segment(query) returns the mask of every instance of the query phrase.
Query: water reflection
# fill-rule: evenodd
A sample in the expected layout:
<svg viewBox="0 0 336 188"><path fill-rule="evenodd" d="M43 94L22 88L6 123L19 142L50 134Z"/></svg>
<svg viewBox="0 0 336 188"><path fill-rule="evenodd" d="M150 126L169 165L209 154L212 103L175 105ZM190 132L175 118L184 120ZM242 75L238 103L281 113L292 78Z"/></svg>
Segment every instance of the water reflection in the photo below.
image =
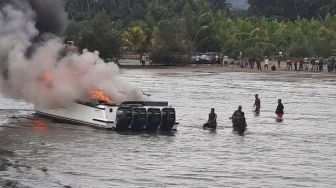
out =
<svg viewBox="0 0 336 188"><path fill-rule="evenodd" d="M48 126L47 122L42 119L40 119L37 117L36 117L32 119L31 122L34 129L35 130L38 132L42 132L47 130L46 129L48 128Z"/></svg>

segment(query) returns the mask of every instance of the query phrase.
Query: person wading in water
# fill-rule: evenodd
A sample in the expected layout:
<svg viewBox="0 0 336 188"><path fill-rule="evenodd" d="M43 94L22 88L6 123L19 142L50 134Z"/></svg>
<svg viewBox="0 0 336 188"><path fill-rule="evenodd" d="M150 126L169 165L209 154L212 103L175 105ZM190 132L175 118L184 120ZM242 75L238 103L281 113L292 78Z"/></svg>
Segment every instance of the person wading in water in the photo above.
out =
<svg viewBox="0 0 336 188"><path fill-rule="evenodd" d="M208 122L203 125L203 128L209 128L216 129L217 123L217 114L215 113L215 109L213 108L211 108L211 112L209 114Z"/></svg>
<svg viewBox="0 0 336 188"><path fill-rule="evenodd" d="M275 112L277 114L278 118L282 118L284 114L284 110L283 112L284 107L282 103L281 104L281 99L278 99L278 105Z"/></svg>
<svg viewBox="0 0 336 188"><path fill-rule="evenodd" d="M243 135L246 130L247 124L246 125L246 120L244 114L243 110L242 112L242 107L243 106L239 105L237 110L233 113L232 117L231 117L233 125L233 130L238 132L239 135Z"/></svg>
<svg viewBox="0 0 336 188"><path fill-rule="evenodd" d="M258 96L258 94L256 94L255 97L255 102L253 107L256 107L255 112L260 112L260 108L261 104L260 100Z"/></svg>

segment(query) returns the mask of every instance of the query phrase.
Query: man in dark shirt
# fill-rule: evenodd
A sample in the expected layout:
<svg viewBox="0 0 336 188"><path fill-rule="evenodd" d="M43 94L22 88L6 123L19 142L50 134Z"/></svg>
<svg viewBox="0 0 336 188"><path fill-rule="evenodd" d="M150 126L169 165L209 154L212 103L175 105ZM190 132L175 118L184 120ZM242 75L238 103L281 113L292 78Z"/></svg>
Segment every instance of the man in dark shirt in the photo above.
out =
<svg viewBox="0 0 336 188"><path fill-rule="evenodd" d="M262 70L261 65L261 60L258 58L256 58L257 69L260 70Z"/></svg>
<svg viewBox="0 0 336 188"><path fill-rule="evenodd" d="M237 125L241 123L241 122L245 122L245 116L243 110L242 112L242 107L240 104L238 107L238 110L235 111L232 116L232 121L234 125Z"/></svg>
<svg viewBox="0 0 336 188"><path fill-rule="evenodd" d="M253 108L255 106L256 107L255 112L259 112L260 110L260 108L261 104L259 103L261 103L259 97L258 99L258 94L256 94L255 97L255 102Z"/></svg>
<svg viewBox="0 0 336 188"><path fill-rule="evenodd" d="M298 65L297 67L298 61L298 59L294 59L294 65L295 71L298 71Z"/></svg>
<svg viewBox="0 0 336 188"><path fill-rule="evenodd" d="M233 119L243 118L244 116L244 112L242 111L242 107L240 104L238 107L238 110L237 110L233 113L232 118Z"/></svg>
<svg viewBox="0 0 336 188"><path fill-rule="evenodd" d="M243 110L242 112L242 107L240 104L238 107L238 110L235 111L232 116L233 129L236 131L238 131L239 134L243 134L245 131L247 126L246 121L244 114Z"/></svg>
<svg viewBox="0 0 336 188"><path fill-rule="evenodd" d="M278 99L278 105L275 112L277 114L278 118L282 118L283 114L284 116L284 110L283 112L284 107L282 103L281 104L281 99Z"/></svg>

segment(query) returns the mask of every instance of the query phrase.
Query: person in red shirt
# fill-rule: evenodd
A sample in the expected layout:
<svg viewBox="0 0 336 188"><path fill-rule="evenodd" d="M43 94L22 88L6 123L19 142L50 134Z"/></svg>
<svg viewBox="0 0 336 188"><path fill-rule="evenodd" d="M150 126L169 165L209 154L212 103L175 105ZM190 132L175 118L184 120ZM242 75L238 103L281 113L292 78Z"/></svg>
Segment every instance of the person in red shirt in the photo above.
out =
<svg viewBox="0 0 336 188"><path fill-rule="evenodd" d="M257 93L255 96L255 102L253 108L255 106L256 107L255 112L260 112L261 103L259 98Z"/></svg>

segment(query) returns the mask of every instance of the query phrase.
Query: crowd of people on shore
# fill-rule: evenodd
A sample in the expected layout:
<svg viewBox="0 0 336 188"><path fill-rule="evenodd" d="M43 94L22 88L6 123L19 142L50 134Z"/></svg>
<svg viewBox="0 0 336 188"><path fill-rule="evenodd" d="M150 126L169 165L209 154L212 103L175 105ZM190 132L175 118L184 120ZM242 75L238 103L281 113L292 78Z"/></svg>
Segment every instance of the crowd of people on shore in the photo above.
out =
<svg viewBox="0 0 336 188"><path fill-rule="evenodd" d="M297 71L314 72L323 72L324 70L325 64L327 67L327 71L329 72L333 72L336 68L335 58L330 58L332 59L325 60L318 58L291 58L293 59L288 58L286 62L286 70L290 71L291 70ZM280 60L278 60L278 66L280 66Z"/></svg>
<svg viewBox="0 0 336 188"><path fill-rule="evenodd" d="M295 71L314 72L323 72L326 70L329 72L336 72L336 62L335 58L326 59L318 58L286 58L288 59L281 58L275 59L271 59L267 56L263 58L241 58L231 59L227 56L216 53L203 53L205 54L195 56L195 63L202 65L216 65L224 67L231 65L235 66L242 69L253 69L255 68L260 71L265 70L274 70L272 71L279 70Z"/></svg>
<svg viewBox="0 0 336 188"><path fill-rule="evenodd" d="M231 59L227 56L219 53L213 52L209 52L194 56L192 63L198 65L207 65L214 66L227 67L232 66L238 69L257 69L258 71L269 70L276 71L274 70L291 71L314 72L336 72L336 61L335 57L327 59L310 57L312 58L286 58L280 57L276 59L272 59L266 56L262 58L258 57L252 58L242 58L240 54L239 58ZM141 54L139 59L142 66L146 65L147 58L148 58L146 54Z"/></svg>
<svg viewBox="0 0 336 188"><path fill-rule="evenodd" d="M335 58L330 58L332 59L325 60L318 58L288 58L285 60L279 59L276 61L272 61L267 57L266 56L263 60L260 58L254 58L239 60L233 60L230 64L234 65L240 68L253 69L256 67L256 69L261 71L264 70L272 70L274 71L278 69L279 70L295 71L314 72L323 72L326 70L329 72L336 72L336 63ZM227 66L227 64L223 62L223 66Z"/></svg>
<svg viewBox="0 0 336 188"><path fill-rule="evenodd" d="M237 131L241 136L246 130L247 125L246 123L245 114L242 110L242 106L240 105L239 105L237 110L235 110L233 114L230 118L232 121L232 126L234 131ZM208 120L203 126L203 128L215 130L217 127L217 115L214 108L211 108L211 110L208 116ZM275 113L277 117L277 121L282 121L282 118L284 114L284 106L281 99L278 99L278 104ZM255 96L255 101L253 107L255 107L254 113L258 114L260 113L261 103L258 93Z"/></svg>

